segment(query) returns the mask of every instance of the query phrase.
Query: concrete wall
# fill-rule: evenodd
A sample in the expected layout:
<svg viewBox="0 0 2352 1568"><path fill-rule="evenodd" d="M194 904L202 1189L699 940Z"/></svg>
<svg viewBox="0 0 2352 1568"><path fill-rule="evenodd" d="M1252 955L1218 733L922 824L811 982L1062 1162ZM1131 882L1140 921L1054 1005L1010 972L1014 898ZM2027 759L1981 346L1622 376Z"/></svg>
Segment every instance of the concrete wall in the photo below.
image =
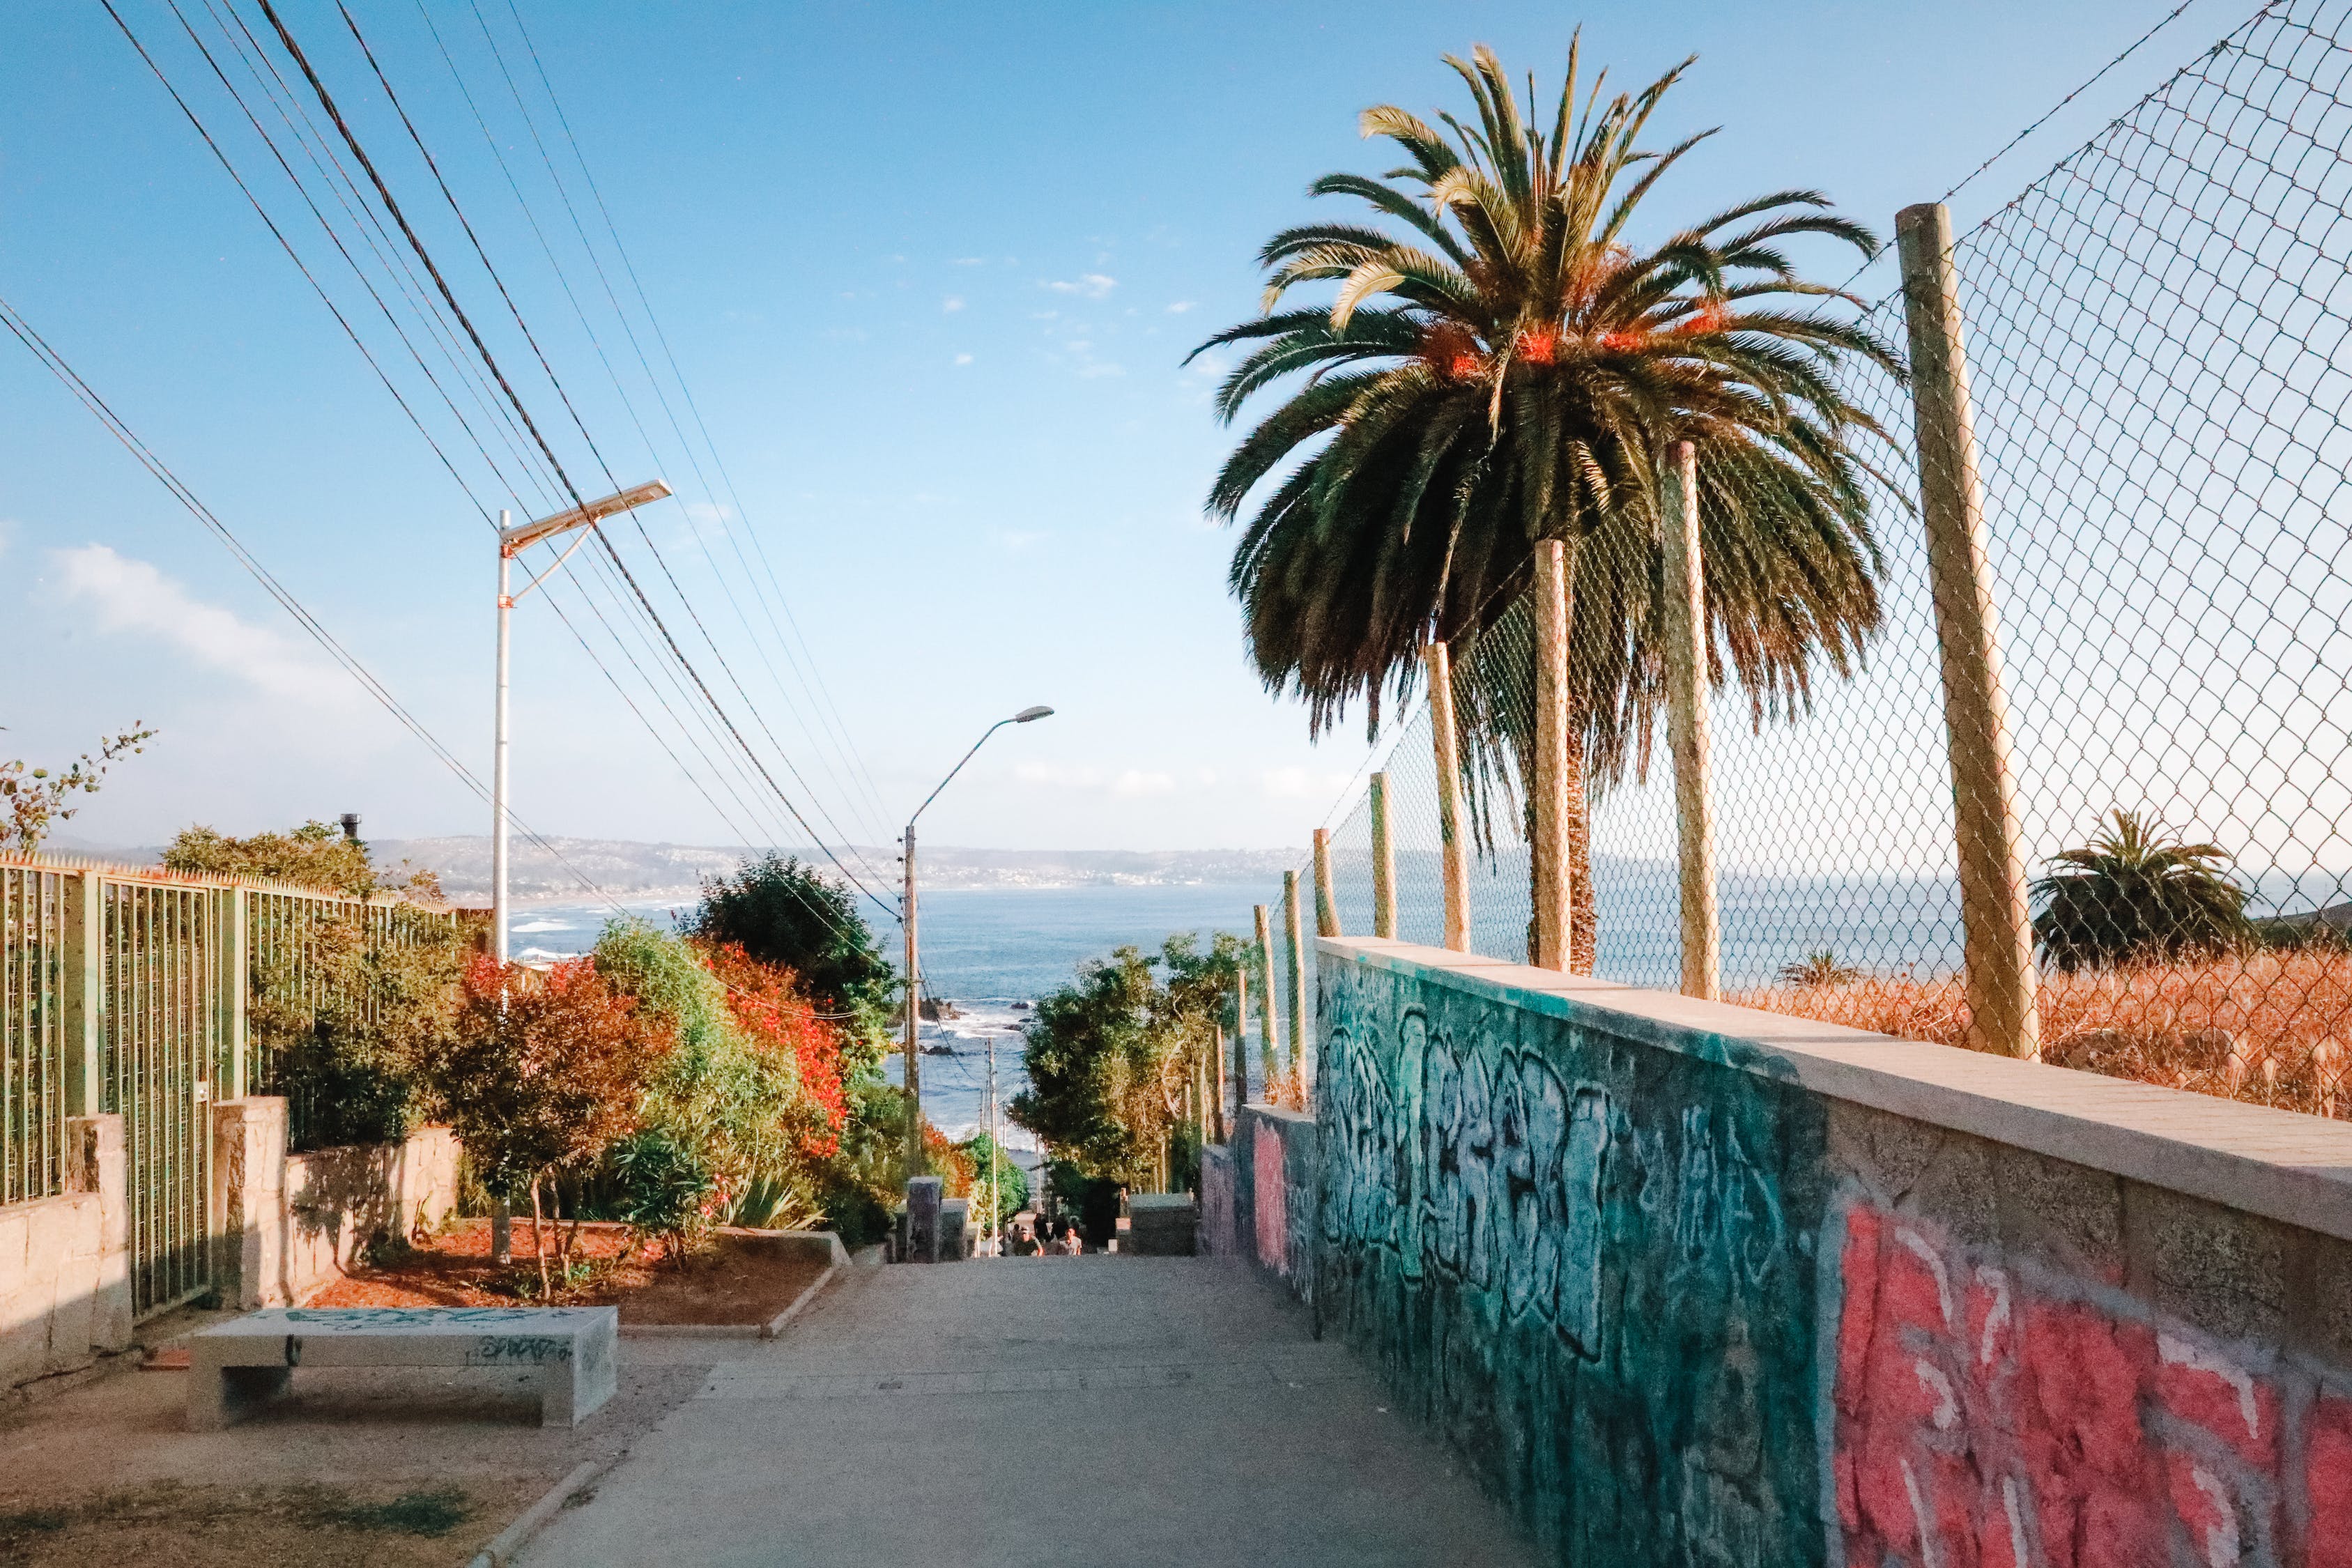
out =
<svg viewBox="0 0 2352 1568"><path fill-rule="evenodd" d="M2009 1568L2231 1563L2352 1567L2352 1126L1390 942L1326 939L1318 944L1323 1040L1312 1138L1282 1113L1252 1107L1233 1149L1235 1227L1259 1258L1312 1293L1319 1323L1356 1342L1384 1370L1401 1404L1434 1427L1563 1563Z"/></svg>
<svg viewBox="0 0 2352 1568"><path fill-rule="evenodd" d="M67 1123L68 1193L0 1208L0 1392L89 1365L100 1354L120 1352L131 1343L131 1307L129 1270L129 1228L121 1117L70 1118Z"/></svg>
<svg viewBox="0 0 2352 1568"><path fill-rule="evenodd" d="M289 1156L284 1164L284 1267L278 1288L284 1301L300 1303L362 1261L370 1249L436 1229L456 1205L459 1149L454 1134L446 1129L427 1128L412 1134L402 1144L338 1148Z"/></svg>
<svg viewBox="0 0 2352 1568"><path fill-rule="evenodd" d="M215 1281L223 1305L247 1310L299 1303L337 1278L377 1241L438 1226L455 1205L458 1149L454 1136L444 1129L424 1129L402 1144L287 1155L285 1101L257 1097L213 1103L211 1223L215 1242ZM68 1191L62 1195L0 1207L0 1393L85 1365L132 1344L129 1215L121 1117L101 1116L68 1121Z"/></svg>

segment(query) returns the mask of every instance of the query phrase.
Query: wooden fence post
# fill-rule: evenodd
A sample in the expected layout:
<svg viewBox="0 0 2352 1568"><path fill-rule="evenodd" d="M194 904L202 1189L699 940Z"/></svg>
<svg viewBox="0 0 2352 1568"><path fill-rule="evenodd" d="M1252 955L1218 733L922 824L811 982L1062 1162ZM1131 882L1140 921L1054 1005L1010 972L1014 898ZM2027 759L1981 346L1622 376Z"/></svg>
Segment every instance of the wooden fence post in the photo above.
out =
<svg viewBox="0 0 2352 1568"><path fill-rule="evenodd" d="M1528 961L1536 966L1560 972L1568 968L1570 914L1570 875L1566 840L1569 773L1569 649L1570 571L1564 544L1556 539L1538 542L1535 556L1535 748L1529 788L1533 805L1531 894L1533 919Z"/></svg>
<svg viewBox="0 0 2352 1568"><path fill-rule="evenodd" d="M1389 808L1388 775L1384 770L1370 775L1368 798L1371 847L1371 874L1373 910L1373 935L1383 940L1394 940L1398 937L1395 864Z"/></svg>
<svg viewBox="0 0 2352 1568"><path fill-rule="evenodd" d="M1226 1038L1221 1023L1214 1026L1214 1047L1212 1069L1212 1092L1210 1100L1213 1136L1208 1136L1205 1141L1223 1143L1228 1142L1226 1098L1227 1092Z"/></svg>
<svg viewBox="0 0 2352 1568"><path fill-rule="evenodd" d="M1468 904L1468 857L1456 727L1447 645L1433 641L1423 650L1430 684L1429 700L1439 809L1444 911L1444 945L1448 951L1470 952Z"/></svg>
<svg viewBox="0 0 2352 1568"><path fill-rule="evenodd" d="M1239 1124L1241 1114L1249 1100L1248 1043L1249 1012L1249 964L1245 960L1236 971L1236 1026L1234 1040L1234 1110L1235 1126Z"/></svg>
<svg viewBox="0 0 2352 1568"><path fill-rule="evenodd" d="M1939 643L1955 816L1970 1042L1975 1047L2038 1058L2037 983L1985 521L1948 210L1936 202L1904 208L1895 219L1912 370L1921 500Z"/></svg>
<svg viewBox="0 0 2352 1568"><path fill-rule="evenodd" d="M1336 937L1341 934L1337 908L1330 854L1330 835L1328 829L1317 828L1313 840L1313 860L1315 881L1316 927L1318 937Z"/></svg>
<svg viewBox="0 0 2352 1568"><path fill-rule="evenodd" d="M1296 870L1284 871L1284 928L1286 957L1287 1068L1293 1091L1303 1106L1309 1046L1306 1013L1307 1004L1299 877Z"/></svg>
<svg viewBox="0 0 2352 1568"><path fill-rule="evenodd" d="M1278 1070L1278 1031L1269 907L1258 904L1255 908L1255 932L1258 952L1263 994L1259 1011L1260 1022L1261 1066L1264 1078L1264 1091L1269 1103L1276 1102L1275 1089Z"/></svg>
<svg viewBox="0 0 2352 1568"><path fill-rule="evenodd" d="M1720 990L1719 923L1711 808L1706 673L1708 626L1706 616L1695 447L1685 441L1675 443L1662 489L1666 664L1669 734L1676 795L1683 994L1715 1000Z"/></svg>

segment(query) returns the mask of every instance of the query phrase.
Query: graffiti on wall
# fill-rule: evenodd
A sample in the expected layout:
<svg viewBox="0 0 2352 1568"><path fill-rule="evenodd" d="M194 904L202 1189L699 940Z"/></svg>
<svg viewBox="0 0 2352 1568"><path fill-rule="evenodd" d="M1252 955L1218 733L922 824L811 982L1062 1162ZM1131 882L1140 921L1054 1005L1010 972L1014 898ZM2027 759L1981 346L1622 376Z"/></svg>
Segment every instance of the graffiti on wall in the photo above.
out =
<svg viewBox="0 0 2352 1568"><path fill-rule="evenodd" d="M1321 1193L1318 1299L1328 1321L1394 1368L1405 1394L1550 1542L1620 1561L1735 1565L1801 1561L1819 1534L1815 1448L1810 1441L1813 1358L1811 1236L1791 1220L1776 1170L1757 1156L1811 1144L1774 1133L1770 1103L1708 1064L1641 1061L1552 1020L1514 1027L1507 1009L1396 979L1356 975L1327 995L1325 1050L1318 1099Z"/></svg>
<svg viewBox="0 0 2352 1568"><path fill-rule="evenodd" d="M1263 1118L1257 1122L1251 1139L1255 1203L1255 1238L1258 1262L1279 1271L1287 1272L1287 1216L1285 1146L1278 1124Z"/></svg>
<svg viewBox="0 0 2352 1568"><path fill-rule="evenodd" d="M2251 1568L2352 1568L2352 1398L2271 1353L2222 1345L2157 1318L2136 1300L1953 1243L1917 1221L1858 1202L1846 1210L1836 1291L1836 1359L1830 1462L1846 1563L1878 1568L2103 1568L2112 1565L2247 1565Z"/></svg>

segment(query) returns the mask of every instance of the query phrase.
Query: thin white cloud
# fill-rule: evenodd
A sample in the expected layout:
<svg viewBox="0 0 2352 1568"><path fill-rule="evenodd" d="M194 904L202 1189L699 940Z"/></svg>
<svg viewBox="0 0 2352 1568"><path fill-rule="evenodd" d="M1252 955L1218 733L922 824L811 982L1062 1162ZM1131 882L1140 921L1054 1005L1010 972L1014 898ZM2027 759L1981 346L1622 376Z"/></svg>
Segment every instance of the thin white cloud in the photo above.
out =
<svg viewBox="0 0 2352 1568"><path fill-rule="evenodd" d="M1105 793L1115 798L1139 798L1174 793L1177 787L1175 779L1166 772L1131 768L1114 771L1089 765L1073 766L1046 763L1024 763L1017 765L1013 774L1022 782L1066 789Z"/></svg>
<svg viewBox="0 0 2352 1568"><path fill-rule="evenodd" d="M973 355L969 353L958 353L953 359L953 363L960 366L973 363Z"/></svg>
<svg viewBox="0 0 2352 1568"><path fill-rule="evenodd" d="M272 629L247 623L230 610L197 600L149 563L123 556L103 543L50 552L67 597L89 604L101 630L149 636L176 647L200 663L235 676L268 695L323 705L349 702L352 693L346 675Z"/></svg>
<svg viewBox="0 0 2352 1568"><path fill-rule="evenodd" d="M1097 299L1106 298L1117 285L1114 278L1099 273L1087 273L1076 280L1044 280L1042 286L1055 292Z"/></svg>
<svg viewBox="0 0 2352 1568"><path fill-rule="evenodd" d="M942 300L941 309L944 313L954 313L964 309L966 301L961 296L950 295Z"/></svg>
<svg viewBox="0 0 2352 1568"><path fill-rule="evenodd" d="M1196 301L1187 300L1171 302L1165 308L1167 313L1181 314L1196 308Z"/></svg>
<svg viewBox="0 0 2352 1568"><path fill-rule="evenodd" d="M697 523L723 523L733 520L736 514L733 508L724 503L688 501L681 504L687 517Z"/></svg>
<svg viewBox="0 0 2352 1568"><path fill-rule="evenodd" d="M997 529L992 531L992 541L1001 548L1016 552L1027 550L1047 537L1042 531L1034 531Z"/></svg>
<svg viewBox="0 0 2352 1568"><path fill-rule="evenodd" d="M1267 771L1261 775L1263 792L1267 798L1277 800L1304 800L1330 802L1349 784L1351 775L1344 773L1321 773L1299 766L1288 766Z"/></svg>
<svg viewBox="0 0 2352 1568"><path fill-rule="evenodd" d="M951 259L950 265L961 267L969 267L983 265L986 258L978 257L965 257Z"/></svg>

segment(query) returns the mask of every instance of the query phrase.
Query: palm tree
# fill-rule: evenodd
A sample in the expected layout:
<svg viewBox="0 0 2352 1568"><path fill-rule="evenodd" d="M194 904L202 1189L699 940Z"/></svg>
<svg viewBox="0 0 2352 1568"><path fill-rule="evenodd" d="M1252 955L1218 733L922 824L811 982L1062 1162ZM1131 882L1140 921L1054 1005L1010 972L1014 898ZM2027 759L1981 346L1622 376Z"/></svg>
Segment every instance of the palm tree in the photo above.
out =
<svg viewBox="0 0 2352 1568"><path fill-rule="evenodd" d="M1822 949L1811 952L1803 959L1783 965L1778 973L1780 981L1786 985L1808 988L1851 985L1862 977L1859 968L1841 963L1832 950Z"/></svg>
<svg viewBox="0 0 2352 1568"><path fill-rule="evenodd" d="M1574 47L1549 132L1529 126L1500 61L1482 46L1468 62L1448 57L1476 102L1475 126L1443 115L1450 138L1394 105L1366 110L1361 128L1402 148L1408 163L1385 175L1326 174L1310 192L1360 199L1401 230L1339 221L1286 228L1264 247L1265 312L1201 345L1255 344L1221 385L1216 407L1229 423L1258 392L1297 372L1307 376L1235 448L1213 485L1207 510L1230 522L1263 483L1275 482L1242 532L1229 572L1261 678L1304 699L1318 734L1360 696L1376 730L1384 692L1409 695L1426 640L1465 641L1507 612L1541 539L1570 544L1580 775L1613 780L1647 744L1662 694L1656 481L1674 441L1696 447L1713 681L1739 678L1756 721L1808 703L1817 660L1849 675L1879 619L1877 551L1855 437L1880 431L1838 388L1838 367L1856 356L1902 378L1897 356L1864 327L1796 302L1848 297L1799 276L1784 242L1819 236L1874 256L1878 241L1810 191L1782 191L1735 205L1641 252L1626 237L1640 204L1706 132L1654 153L1637 142L1681 68L1602 104L1597 81L1579 117ZM1336 280L1330 304L1277 310L1292 289ZM1481 738L1525 756L1528 738L1488 732Z"/></svg>
<svg viewBox="0 0 2352 1568"><path fill-rule="evenodd" d="M2249 894L2229 879L2227 853L2211 843L2190 845L2136 813L2116 808L2110 816L2111 826L2084 847L2053 856L2044 875L2032 883L2032 891L2044 905L2033 919L2034 935L2049 963L2066 972L2235 952L2251 943L2254 931L2243 910Z"/></svg>

